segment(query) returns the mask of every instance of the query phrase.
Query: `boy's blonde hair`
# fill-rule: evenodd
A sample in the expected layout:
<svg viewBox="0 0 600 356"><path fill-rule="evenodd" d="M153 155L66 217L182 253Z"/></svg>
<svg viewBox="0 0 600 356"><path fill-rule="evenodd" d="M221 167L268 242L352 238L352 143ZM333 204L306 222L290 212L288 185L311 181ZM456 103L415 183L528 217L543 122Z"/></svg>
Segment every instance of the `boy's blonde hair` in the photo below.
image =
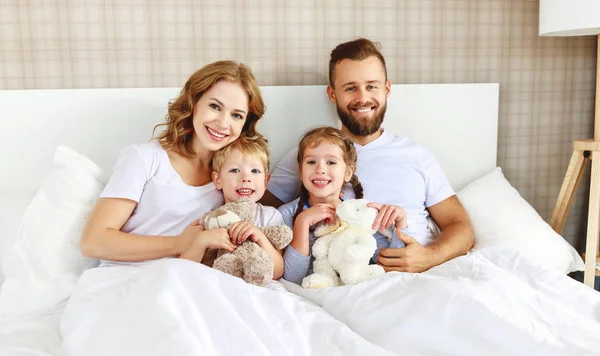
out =
<svg viewBox="0 0 600 356"><path fill-rule="evenodd" d="M261 160L266 175L269 171L270 157L270 152L267 141L260 135L259 134L252 136L242 135L230 144L215 152L212 161L212 171L219 173L227 160L234 151L239 151L245 156L255 157Z"/></svg>

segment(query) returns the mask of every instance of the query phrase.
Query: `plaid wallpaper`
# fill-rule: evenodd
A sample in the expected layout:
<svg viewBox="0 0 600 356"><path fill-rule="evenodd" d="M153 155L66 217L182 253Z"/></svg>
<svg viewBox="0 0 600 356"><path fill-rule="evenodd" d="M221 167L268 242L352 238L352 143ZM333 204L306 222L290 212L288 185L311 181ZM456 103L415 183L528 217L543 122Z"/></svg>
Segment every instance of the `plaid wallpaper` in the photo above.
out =
<svg viewBox="0 0 600 356"><path fill-rule="evenodd" d="M549 220L571 153L572 139L592 137L596 49L596 37L544 38L538 36L538 1L532 0L253 0L0 0L0 89L181 86L191 73L204 64L219 59L235 59L250 65L261 85L326 84L328 54L337 43L364 36L381 42L392 83L423 83L500 82L500 97L498 162L511 182L545 219ZM583 180L564 232L570 242L580 249L584 240L589 178Z"/></svg>

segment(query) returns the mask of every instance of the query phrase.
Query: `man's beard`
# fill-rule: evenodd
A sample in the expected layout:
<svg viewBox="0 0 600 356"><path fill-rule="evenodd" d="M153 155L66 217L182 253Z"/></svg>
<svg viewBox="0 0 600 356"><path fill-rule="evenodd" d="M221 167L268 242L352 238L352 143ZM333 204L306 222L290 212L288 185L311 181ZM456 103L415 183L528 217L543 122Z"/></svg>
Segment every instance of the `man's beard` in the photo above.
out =
<svg viewBox="0 0 600 356"><path fill-rule="evenodd" d="M372 107L375 105L349 106L344 110L337 104L336 107L338 115L342 123L349 131L351 133L356 136L367 136L373 134L379 130L383 122L387 106L386 102L384 105L374 109L378 111L372 119L365 117L354 118L351 110L361 107Z"/></svg>

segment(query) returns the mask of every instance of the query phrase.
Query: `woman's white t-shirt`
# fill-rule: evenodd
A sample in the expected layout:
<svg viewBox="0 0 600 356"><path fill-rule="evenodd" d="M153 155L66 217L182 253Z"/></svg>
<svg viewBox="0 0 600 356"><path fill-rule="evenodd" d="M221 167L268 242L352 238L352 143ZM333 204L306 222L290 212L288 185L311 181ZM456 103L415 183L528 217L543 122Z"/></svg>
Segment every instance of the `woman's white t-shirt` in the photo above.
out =
<svg viewBox="0 0 600 356"><path fill-rule="evenodd" d="M157 236L176 236L182 233L187 226L207 212L223 204L223 197L221 192L217 190L212 182L202 186L190 186L186 184L172 166L165 150L155 140L148 143L131 145L122 150L115 164L113 173L100 198L121 198L133 200L138 203L131 216L123 226L120 231L136 235ZM110 261L102 261L101 266L124 263ZM124 264L134 264L128 262Z"/></svg>

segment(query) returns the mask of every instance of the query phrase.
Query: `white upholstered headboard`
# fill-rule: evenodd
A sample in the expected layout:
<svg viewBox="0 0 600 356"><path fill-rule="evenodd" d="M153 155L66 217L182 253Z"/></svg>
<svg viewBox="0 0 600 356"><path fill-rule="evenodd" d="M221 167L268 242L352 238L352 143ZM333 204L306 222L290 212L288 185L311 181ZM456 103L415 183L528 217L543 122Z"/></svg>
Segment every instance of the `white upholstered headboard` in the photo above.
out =
<svg viewBox="0 0 600 356"><path fill-rule="evenodd" d="M149 141L153 127L164 120L168 101L176 96L180 88L139 88L135 89L97 89L0 91L0 191L32 193L36 190L50 164L54 149L62 143L86 155L103 168L105 179L110 175L115 158L121 149L128 144ZM440 162L454 188L458 190L469 182L493 169L496 165L498 105L499 84L429 84L425 85L393 85L383 126L392 133L407 136L429 147ZM269 139L274 164L297 143L299 137L310 127L321 125L339 126L334 106L326 97L325 86L269 86L261 88L268 111L257 128Z"/></svg>

